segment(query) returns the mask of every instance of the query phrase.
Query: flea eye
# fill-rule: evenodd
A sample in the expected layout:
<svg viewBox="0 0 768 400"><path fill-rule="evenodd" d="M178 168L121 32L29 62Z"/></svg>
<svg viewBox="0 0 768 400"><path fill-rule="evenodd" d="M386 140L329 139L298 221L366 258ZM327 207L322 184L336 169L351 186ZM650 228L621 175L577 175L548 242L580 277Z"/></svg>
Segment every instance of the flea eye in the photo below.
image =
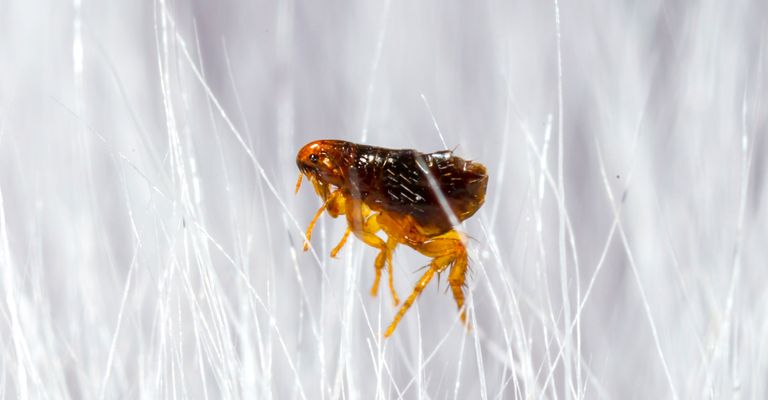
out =
<svg viewBox="0 0 768 400"><path fill-rule="evenodd" d="M317 155L313 153L314 154L310 154L309 159L312 163L317 163L318 161L318 157Z"/></svg>

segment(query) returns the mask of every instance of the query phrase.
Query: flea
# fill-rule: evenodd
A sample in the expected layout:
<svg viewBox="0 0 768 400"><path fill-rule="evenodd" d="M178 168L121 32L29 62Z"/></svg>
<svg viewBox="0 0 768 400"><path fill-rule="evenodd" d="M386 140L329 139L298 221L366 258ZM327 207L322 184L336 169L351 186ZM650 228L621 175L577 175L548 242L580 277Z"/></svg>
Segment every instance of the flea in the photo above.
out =
<svg viewBox="0 0 768 400"><path fill-rule="evenodd" d="M386 264L389 278L389 286L395 305L399 304L392 277L392 257L397 246L403 244L430 258L431 262L408 298L404 301L383 336L390 337L407 311L435 275L449 269L448 282L459 310L461 321L466 324L465 298L464 291L468 262L464 236L454 229L453 222L465 220L475 214L484 202L488 180L487 169L480 163L459 158L448 150L426 153L408 149L390 149L336 140L317 140L306 145L298 152L296 162L301 174L295 188L297 193L305 175L323 202L307 229L304 250L308 249L312 231L319 217L326 211L331 217L345 216L348 224L345 234L330 254L334 258L344 245L351 233L361 241L379 251L374 263L375 279L371 291L372 297L377 295L382 272ZM380 232L386 233L386 240L380 236Z"/></svg>

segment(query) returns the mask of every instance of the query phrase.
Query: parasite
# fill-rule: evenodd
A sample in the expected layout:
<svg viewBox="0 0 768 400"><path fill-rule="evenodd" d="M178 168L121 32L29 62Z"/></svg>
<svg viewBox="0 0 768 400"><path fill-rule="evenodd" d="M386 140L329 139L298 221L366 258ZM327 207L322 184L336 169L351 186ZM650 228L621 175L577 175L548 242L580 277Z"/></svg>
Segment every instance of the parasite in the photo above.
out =
<svg viewBox="0 0 768 400"><path fill-rule="evenodd" d="M448 271L448 283L460 313L460 319L466 326L465 283L469 265L464 235L454 229L454 223L463 221L474 215L484 202L488 180L487 168L479 162L462 159L448 150L426 153L408 149L391 149L335 140L318 140L307 144L298 151L296 161L300 174L295 190L299 191L303 177L307 178L323 202L308 226L304 251L308 248L314 226L324 212L334 218L344 215L347 222L347 228L339 243L331 250L331 257L336 257L351 233L362 242L378 250L374 263L375 279L370 291L372 296L377 296L383 268L387 269L391 294L396 307L400 302L393 284L393 254L398 245L405 245L431 259L424 273L409 296L400 307L383 336L390 337L405 314L436 274Z"/></svg>

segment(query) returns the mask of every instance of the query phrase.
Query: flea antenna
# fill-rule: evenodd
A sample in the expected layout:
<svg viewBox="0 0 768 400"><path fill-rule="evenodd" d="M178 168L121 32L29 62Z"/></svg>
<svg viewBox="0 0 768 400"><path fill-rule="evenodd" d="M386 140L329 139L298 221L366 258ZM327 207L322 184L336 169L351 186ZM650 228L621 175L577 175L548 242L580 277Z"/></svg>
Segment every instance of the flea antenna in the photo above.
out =
<svg viewBox="0 0 768 400"><path fill-rule="evenodd" d="M295 194L298 193L299 190L302 182L303 174L301 173L300 172L298 180L295 187Z"/></svg>

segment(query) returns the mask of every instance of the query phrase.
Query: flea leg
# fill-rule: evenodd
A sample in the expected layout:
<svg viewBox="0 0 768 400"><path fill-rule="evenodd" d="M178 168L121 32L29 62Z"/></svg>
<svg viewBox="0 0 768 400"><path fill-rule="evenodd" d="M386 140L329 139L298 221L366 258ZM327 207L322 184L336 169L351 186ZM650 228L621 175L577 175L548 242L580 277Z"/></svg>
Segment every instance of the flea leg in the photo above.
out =
<svg viewBox="0 0 768 400"><path fill-rule="evenodd" d="M383 335L388 338L394 331L402 318L418 297L430 281L436 272L439 272L442 267L439 265L444 265L450 262L450 256L444 256L433 259L425 273L416 285L410 295L405 301L398 311L393 320Z"/></svg>
<svg viewBox="0 0 768 400"><path fill-rule="evenodd" d="M346 212L346 200L343 194L340 190L336 190L331 194L326 202L326 211L331 217L336 218Z"/></svg>
<svg viewBox="0 0 768 400"><path fill-rule="evenodd" d="M468 267L468 258L466 249L463 243L463 239L459 233L454 230L429 241L415 249L428 257L435 257L435 261L442 256L451 257L450 261L442 266L441 272L450 265L451 267L448 279L455 301L460 312L461 321L466 325L466 311L464 308L464 298L463 287L465 282L465 278Z"/></svg>
<svg viewBox="0 0 768 400"><path fill-rule="evenodd" d="M389 238L387 242L388 253L387 260L387 267L389 278L389 286L391 294L393 298L394 305L396 306L399 304L399 300L398 296L394 287L393 278L393 266L392 257L394 250L398 243L393 238Z"/></svg>
<svg viewBox="0 0 768 400"><path fill-rule="evenodd" d="M465 283L466 274L468 267L468 262L465 249L463 254L457 257L450 270L448 279L455 301L460 312L460 318L463 324L469 328L467 321L466 312L464 305L465 296L464 295L463 290Z"/></svg>
<svg viewBox="0 0 768 400"><path fill-rule="evenodd" d="M450 267L449 284L460 312L461 321L466 324L466 313L464 309L464 299L463 286L468 265L466 249L460 236L456 231L451 231L412 248L427 256L433 258L429 265L428 269L417 284L412 293L403 304L385 333L385 337L389 337L394 331L401 319L429 282L435 273L439 273Z"/></svg>
<svg viewBox="0 0 768 400"><path fill-rule="evenodd" d="M372 247L379 249L379 253L375 260L375 277L373 285L371 289L371 295L375 297L377 295L381 277L381 272L385 265L388 264L388 271L392 272L392 254L398 243L392 239L386 242L375 234L382 229L376 220L380 214L370 215L371 211L366 205L351 203L348 211L346 214L349 225L352 231L360 240ZM399 302L396 293L392 289L393 298L396 306Z"/></svg>
<svg viewBox="0 0 768 400"><path fill-rule="evenodd" d="M389 265L389 270L392 271L392 252L397 244L389 240L385 243L382 239L375 235L381 228L376 220L377 214L365 220L362 232L354 232L361 240L369 245L379 249L379 254L376 255L376 259L373 264L376 273L376 277L373 281L373 285L371 288L371 296L376 297L379 291L379 284L381 281L381 271L384 267L385 263ZM394 298L397 305L397 294Z"/></svg>
<svg viewBox="0 0 768 400"><path fill-rule="evenodd" d="M340 241L337 245L331 252L331 257L335 259L338 253L342 248L345 244L352 230L348 227L345 232L345 233Z"/></svg>
<svg viewBox="0 0 768 400"><path fill-rule="evenodd" d="M380 285L381 272L383 269L386 261L388 276L388 281L390 292L392 296L394 305L397 306L400 301L394 286L393 279L393 263L392 259L393 253L398 244L394 239L389 238L386 243L386 249L382 249L378 255L375 261L376 277L373 285L371 289L371 294L374 298L377 294L379 285Z"/></svg>
<svg viewBox="0 0 768 400"><path fill-rule="evenodd" d="M312 232L317 221L323 212L327 210L330 215L335 218L339 215L344 213L345 209L345 201L341 191L337 190L330 195L328 199L317 211L306 231L306 238L304 244L303 251L308 251Z"/></svg>
<svg viewBox="0 0 768 400"><path fill-rule="evenodd" d="M303 248L303 251L308 251L311 238L312 232L317 221L322 214L325 210L327 204L323 204L317 211L315 215L311 221L307 229L305 236L306 236Z"/></svg>
<svg viewBox="0 0 768 400"><path fill-rule="evenodd" d="M365 243L380 250L380 251L375 260L375 270L376 274L373 286L371 290L371 295L375 297L376 295L381 276L381 270L383 267L387 257L387 246L385 242L375 234L363 230L359 231L353 230L353 234Z"/></svg>
<svg viewBox="0 0 768 400"><path fill-rule="evenodd" d="M374 298L377 295L382 271L386 263L389 276L389 285L395 307L399 304L399 299L393 285L393 277L392 256L398 242L389 237L386 243L382 248L381 243L374 245L370 243L372 246L378 248L380 251L375 260L375 279L371 290L371 294ZM367 219L363 225L364 232L371 234L378 232L381 228L378 223L377 218L380 214L376 214Z"/></svg>

